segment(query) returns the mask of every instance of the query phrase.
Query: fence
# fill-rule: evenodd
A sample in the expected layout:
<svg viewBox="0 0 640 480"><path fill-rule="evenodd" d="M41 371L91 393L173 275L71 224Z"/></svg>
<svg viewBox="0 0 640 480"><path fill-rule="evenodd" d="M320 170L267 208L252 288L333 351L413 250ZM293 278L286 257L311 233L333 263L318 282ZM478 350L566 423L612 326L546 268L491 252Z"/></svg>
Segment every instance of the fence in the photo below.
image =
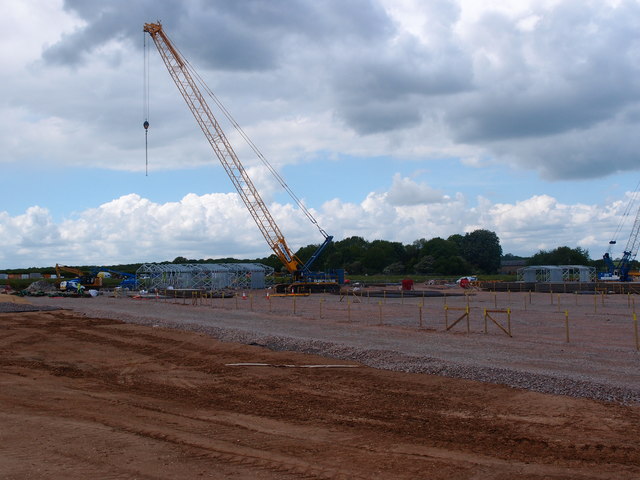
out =
<svg viewBox="0 0 640 480"><path fill-rule="evenodd" d="M401 328L425 333L502 336L506 342L515 339L535 342L570 343L585 345L608 345L639 350L638 323L635 311L636 294L611 295L604 291L589 295L576 292L572 293L500 292L475 292L463 295L423 296L405 296L398 292L390 292L378 297L369 296L365 293L334 295L322 295L272 296L268 290L243 292L234 296L211 295L203 292L191 292L191 298L151 297L152 301L179 303L199 308L245 311L250 311L272 316L297 316L302 321L316 321L353 324L368 327Z"/></svg>

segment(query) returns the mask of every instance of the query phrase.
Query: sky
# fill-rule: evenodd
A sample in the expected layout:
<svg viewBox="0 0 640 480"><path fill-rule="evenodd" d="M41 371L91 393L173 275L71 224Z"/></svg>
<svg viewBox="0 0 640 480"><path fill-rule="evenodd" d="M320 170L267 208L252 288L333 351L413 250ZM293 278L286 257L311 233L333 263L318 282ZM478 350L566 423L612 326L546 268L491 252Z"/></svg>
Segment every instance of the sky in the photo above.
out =
<svg viewBox="0 0 640 480"><path fill-rule="evenodd" d="M497 233L504 253L527 256L561 246L587 249L592 259L602 257L612 239L618 240L613 256L621 255L636 216L635 194L640 178L640 0L431 0L240 0L0 0L3 12L0 31L0 192L0 269L70 265L109 265L191 258L259 258L272 253L172 81L151 39L143 31L144 23L161 21L165 32L329 235L338 240L352 236L409 243L484 229ZM322 236L218 111L213 110L292 250L324 241ZM144 119L150 123L145 151Z"/></svg>

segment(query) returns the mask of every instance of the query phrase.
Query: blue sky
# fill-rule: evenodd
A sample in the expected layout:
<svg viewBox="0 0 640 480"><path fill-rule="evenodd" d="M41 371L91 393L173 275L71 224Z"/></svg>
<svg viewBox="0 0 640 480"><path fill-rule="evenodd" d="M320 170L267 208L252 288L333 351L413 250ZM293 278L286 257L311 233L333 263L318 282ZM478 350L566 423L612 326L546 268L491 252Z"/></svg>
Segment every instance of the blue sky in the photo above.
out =
<svg viewBox="0 0 640 480"><path fill-rule="evenodd" d="M143 116L143 23L161 20L166 32L298 196L311 208L323 228L337 239L353 235L404 242L485 228L498 233L504 252L526 255L563 245L586 248L594 259L603 254L638 183L640 100L640 3L636 0L587 1L567 0L524 1L418 0L280 1L248 0L244 2L156 0L58 1L8 2L0 42L4 94L0 100L1 235L0 268L73 264L108 264L170 260L180 255L192 258L267 256L270 252L172 82L154 47L149 50L149 176L145 175ZM232 129L222 125L293 249L323 240ZM621 230L619 241L623 245L631 229L632 217Z"/></svg>

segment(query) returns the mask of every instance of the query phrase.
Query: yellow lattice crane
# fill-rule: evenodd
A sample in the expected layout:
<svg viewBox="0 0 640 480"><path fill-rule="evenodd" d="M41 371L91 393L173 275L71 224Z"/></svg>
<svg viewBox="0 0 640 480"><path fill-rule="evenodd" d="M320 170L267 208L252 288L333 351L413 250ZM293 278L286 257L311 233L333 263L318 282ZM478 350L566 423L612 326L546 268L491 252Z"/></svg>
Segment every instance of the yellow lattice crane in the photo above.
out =
<svg viewBox="0 0 640 480"><path fill-rule="evenodd" d="M333 237L326 234L309 211L295 195L281 177L258 151L234 120L229 118L271 172L292 197L307 217L319 230L325 238L324 242L305 264L291 250L278 226L270 213L211 110L194 77L217 102L217 100L200 79L170 40L159 23L145 23L144 29L152 38L171 76L204 134L268 244L297 283L301 283L296 290L310 290L310 285L306 288L302 285L310 282L312 275L310 266L330 243ZM321 289L335 289L336 281L329 281ZM228 117L226 110L218 103ZM145 129L149 126L145 120Z"/></svg>

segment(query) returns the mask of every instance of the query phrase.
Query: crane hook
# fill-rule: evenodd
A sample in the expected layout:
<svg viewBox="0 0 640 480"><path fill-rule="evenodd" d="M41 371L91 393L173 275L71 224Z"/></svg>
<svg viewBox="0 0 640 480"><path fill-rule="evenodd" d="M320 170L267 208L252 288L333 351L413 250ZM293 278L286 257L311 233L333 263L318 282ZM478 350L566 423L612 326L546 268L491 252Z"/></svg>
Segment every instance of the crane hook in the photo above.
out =
<svg viewBox="0 0 640 480"><path fill-rule="evenodd" d="M149 123L146 119L143 124L143 126L145 130L145 176L148 176L148 140L147 142L148 133Z"/></svg>

